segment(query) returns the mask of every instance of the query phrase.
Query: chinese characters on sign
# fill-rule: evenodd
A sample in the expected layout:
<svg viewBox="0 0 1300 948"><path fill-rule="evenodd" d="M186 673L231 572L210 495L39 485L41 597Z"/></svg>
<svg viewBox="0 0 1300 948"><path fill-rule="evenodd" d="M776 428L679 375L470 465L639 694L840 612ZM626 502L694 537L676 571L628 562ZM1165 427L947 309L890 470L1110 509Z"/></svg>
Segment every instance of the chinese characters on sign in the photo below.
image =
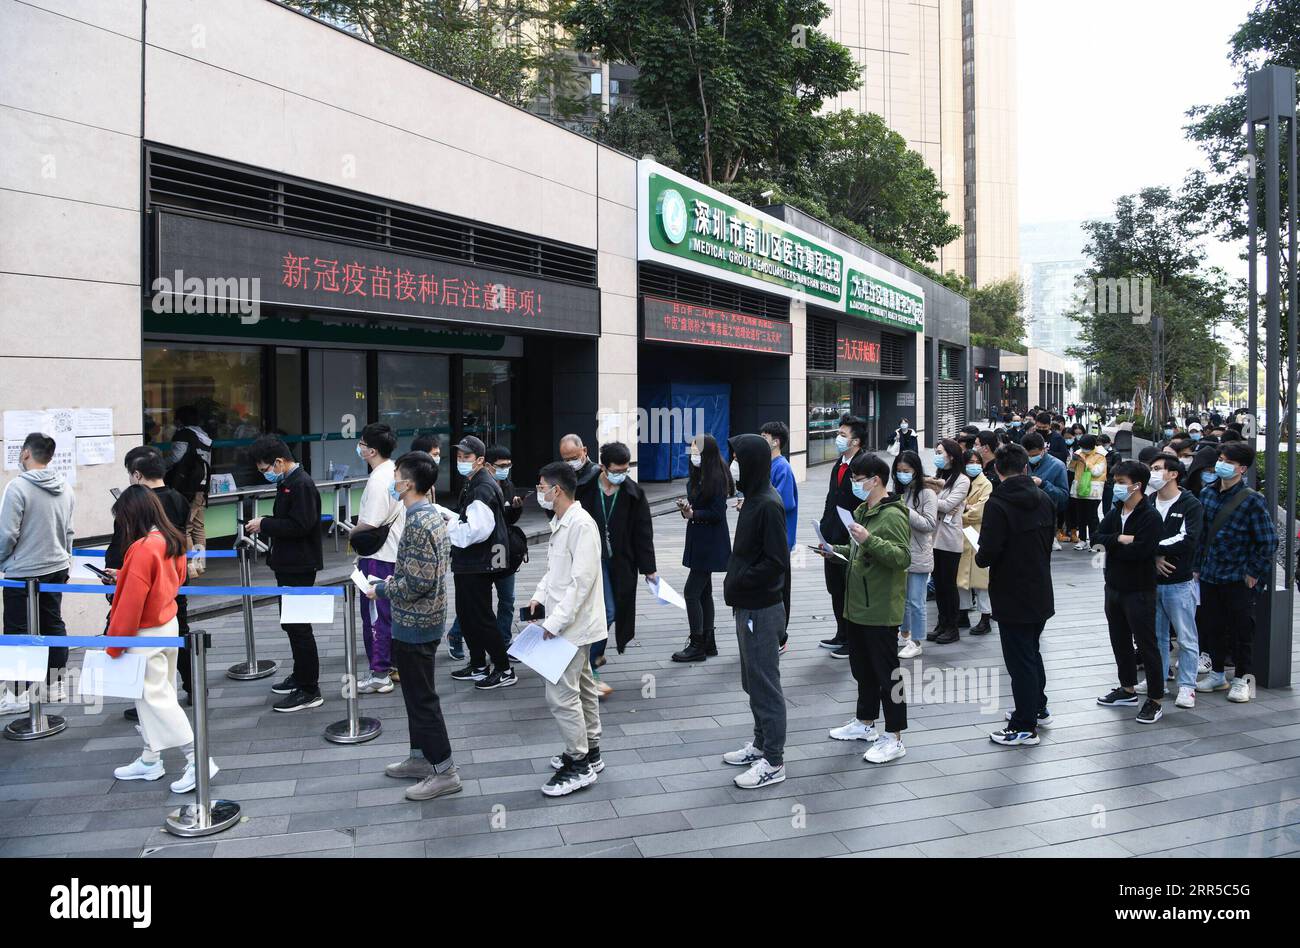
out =
<svg viewBox="0 0 1300 948"><path fill-rule="evenodd" d="M879 365L880 359L880 343L858 338L846 338L842 336L837 339L837 356L840 361L864 365Z"/></svg>
<svg viewBox="0 0 1300 948"><path fill-rule="evenodd" d="M924 327L924 297L902 290L872 276L856 270L849 270L845 310L850 314L864 316L870 319L913 331L922 331Z"/></svg>
<svg viewBox="0 0 1300 948"><path fill-rule="evenodd" d="M674 301L644 297L644 319L643 338L648 341L669 342L786 355L792 352L791 326L788 322Z"/></svg>
<svg viewBox="0 0 1300 948"><path fill-rule="evenodd" d="M838 372L852 375L878 377L885 373L882 364L882 335L880 330L868 327L859 329L840 324L837 331L836 343L837 367Z"/></svg>

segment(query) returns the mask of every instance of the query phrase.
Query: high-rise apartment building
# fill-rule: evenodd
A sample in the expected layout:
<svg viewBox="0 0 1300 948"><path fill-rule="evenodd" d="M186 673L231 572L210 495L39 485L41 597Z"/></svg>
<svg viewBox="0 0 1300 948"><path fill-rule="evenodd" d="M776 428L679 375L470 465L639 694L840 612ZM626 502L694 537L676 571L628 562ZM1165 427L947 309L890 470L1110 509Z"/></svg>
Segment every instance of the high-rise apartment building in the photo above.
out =
<svg viewBox="0 0 1300 948"><path fill-rule="evenodd" d="M847 108L880 114L932 168L947 196L948 214L963 227L963 236L942 250L936 269L962 273L980 285L1019 273L1018 227L1015 20L1016 0L827 0L832 12L819 28L848 48L863 71L861 87L829 103L827 108Z"/></svg>

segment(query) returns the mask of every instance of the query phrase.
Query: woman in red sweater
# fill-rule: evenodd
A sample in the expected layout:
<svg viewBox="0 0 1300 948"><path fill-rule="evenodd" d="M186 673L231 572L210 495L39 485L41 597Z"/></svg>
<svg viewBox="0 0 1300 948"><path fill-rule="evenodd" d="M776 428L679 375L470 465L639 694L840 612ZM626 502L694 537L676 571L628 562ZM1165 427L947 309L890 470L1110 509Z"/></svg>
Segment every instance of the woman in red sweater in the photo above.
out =
<svg viewBox="0 0 1300 948"><path fill-rule="evenodd" d="M126 548L123 564L117 573L107 635L120 637L145 636L168 637L178 635L176 594L187 574L184 537L170 521L154 491L136 484L123 491L112 509ZM146 656L143 695L135 703L145 747L138 759L113 771L118 780L157 780L166 775L160 752L171 747L182 747L188 760L185 774L170 786L174 793L190 792L196 784L192 727L180 705L175 687L177 648L130 648L107 648L107 653L115 659L125 653ZM209 759L210 776L215 776L219 768Z"/></svg>

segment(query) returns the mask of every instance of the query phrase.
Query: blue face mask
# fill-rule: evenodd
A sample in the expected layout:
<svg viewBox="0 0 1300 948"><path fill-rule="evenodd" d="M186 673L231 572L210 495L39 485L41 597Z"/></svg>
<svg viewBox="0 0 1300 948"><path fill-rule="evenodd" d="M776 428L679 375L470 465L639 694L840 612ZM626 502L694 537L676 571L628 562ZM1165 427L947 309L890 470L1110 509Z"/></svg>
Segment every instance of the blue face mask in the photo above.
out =
<svg viewBox="0 0 1300 948"><path fill-rule="evenodd" d="M860 482L855 479L852 483L852 490L855 496L860 500L866 500L868 494L868 490L865 482Z"/></svg>
<svg viewBox="0 0 1300 948"><path fill-rule="evenodd" d="M1203 436L1201 432L1193 432L1189 434L1192 441L1197 441L1201 440Z"/></svg>
<svg viewBox="0 0 1300 948"><path fill-rule="evenodd" d="M842 436L837 436L835 440L836 451L842 454L847 451L849 444L849 440Z"/></svg>
<svg viewBox="0 0 1300 948"><path fill-rule="evenodd" d="M1218 478L1224 480L1229 479L1235 476L1237 472L1235 466L1229 462L1220 460L1216 464L1214 470Z"/></svg>
<svg viewBox="0 0 1300 948"><path fill-rule="evenodd" d="M948 465L948 459L946 455L935 455L934 460L936 470L943 471Z"/></svg>
<svg viewBox="0 0 1300 948"><path fill-rule="evenodd" d="M364 461L365 457L363 451L363 447L359 442L356 448L356 452L358 457Z"/></svg>
<svg viewBox="0 0 1300 948"><path fill-rule="evenodd" d="M504 469L493 467L493 476L499 481L507 481L511 473L509 469Z"/></svg>
<svg viewBox="0 0 1300 948"><path fill-rule="evenodd" d="M901 486L908 486L913 481L914 475L910 472L899 472L895 474L895 481Z"/></svg>
<svg viewBox="0 0 1300 948"><path fill-rule="evenodd" d="M1063 440L1067 446L1073 445L1075 442L1075 438L1067 438Z"/></svg>
<svg viewBox="0 0 1300 948"><path fill-rule="evenodd" d="M388 488L389 493L390 497L394 500L400 500L400 495L395 486L395 483L391 483Z"/></svg>
<svg viewBox="0 0 1300 948"><path fill-rule="evenodd" d="M1201 473L1202 484L1207 486L1213 483L1217 478L1217 474L1213 471L1206 470Z"/></svg>
<svg viewBox="0 0 1300 948"><path fill-rule="evenodd" d="M627 476L627 472L615 473L608 473L607 471L606 476L610 483L615 485L619 485L625 481Z"/></svg>
<svg viewBox="0 0 1300 948"><path fill-rule="evenodd" d="M1115 504L1122 504L1126 502L1130 495L1130 489L1128 485L1115 484L1113 488L1112 497Z"/></svg>
<svg viewBox="0 0 1300 948"><path fill-rule="evenodd" d="M1040 454L1036 456L1029 456L1028 459L1031 465L1037 465L1041 463L1043 456L1044 455Z"/></svg>
<svg viewBox="0 0 1300 948"><path fill-rule="evenodd" d="M263 475L266 480L271 483L278 483L284 475L276 473L273 469L269 469L263 472Z"/></svg>
<svg viewBox="0 0 1300 948"><path fill-rule="evenodd" d="M965 473L973 479L982 473L982 469L979 465L973 464L965 466Z"/></svg>
<svg viewBox="0 0 1300 948"><path fill-rule="evenodd" d="M1174 433L1172 429L1166 428L1163 432L1165 438L1172 438Z"/></svg>
<svg viewBox="0 0 1300 948"><path fill-rule="evenodd" d="M460 475L464 477L469 476L473 468L472 462L464 461L457 461L457 470Z"/></svg>

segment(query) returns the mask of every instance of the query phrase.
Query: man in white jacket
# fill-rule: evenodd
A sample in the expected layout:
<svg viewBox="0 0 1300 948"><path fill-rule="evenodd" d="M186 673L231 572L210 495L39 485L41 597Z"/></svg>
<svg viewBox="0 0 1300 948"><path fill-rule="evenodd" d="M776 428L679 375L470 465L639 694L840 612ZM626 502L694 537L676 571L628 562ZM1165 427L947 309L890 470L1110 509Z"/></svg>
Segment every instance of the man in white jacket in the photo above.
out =
<svg viewBox="0 0 1300 948"><path fill-rule="evenodd" d="M598 690L589 659L589 645L607 638L599 529L591 516L575 500L577 478L571 467L560 461L543 467L537 489L538 502L544 509L553 510L546 571L526 609L534 617L542 607L540 623L546 638L562 637L578 649L556 683L546 683L546 701L559 726L565 746L564 752L550 761L555 773L541 791L548 796L566 795L594 783L604 766L599 753L600 726Z"/></svg>

